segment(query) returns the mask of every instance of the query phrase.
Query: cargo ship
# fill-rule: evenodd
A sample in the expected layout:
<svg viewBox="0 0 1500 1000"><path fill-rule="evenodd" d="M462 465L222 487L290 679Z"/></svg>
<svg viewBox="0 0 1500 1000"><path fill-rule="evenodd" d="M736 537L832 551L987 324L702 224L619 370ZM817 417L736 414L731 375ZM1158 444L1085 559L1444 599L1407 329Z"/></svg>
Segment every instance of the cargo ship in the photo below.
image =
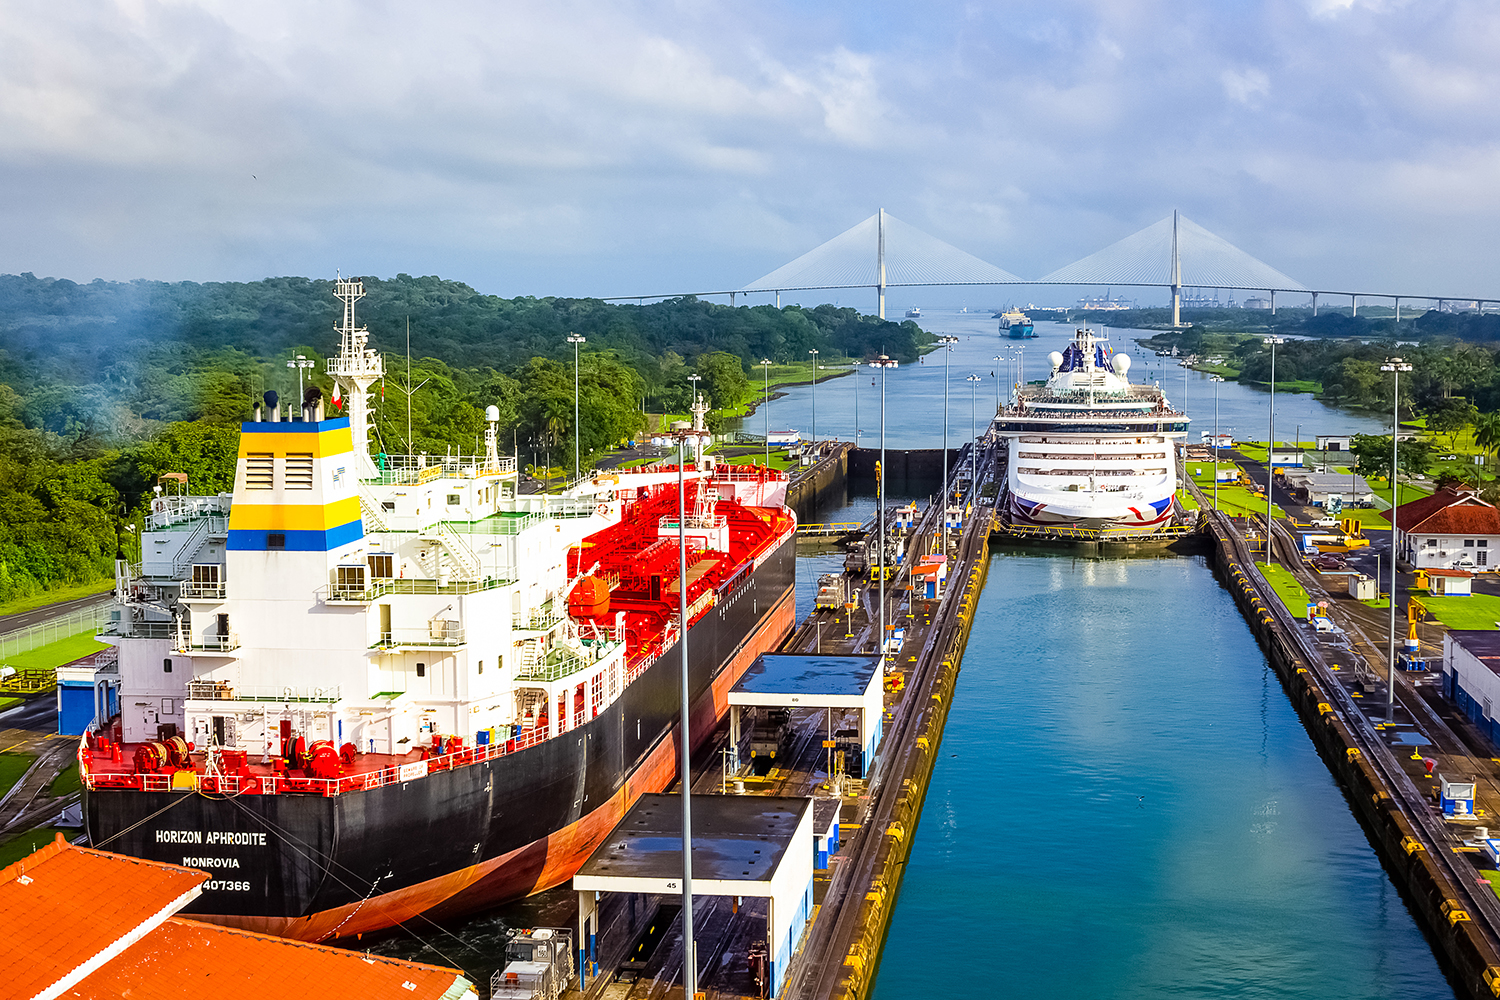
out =
<svg viewBox="0 0 1500 1000"><path fill-rule="evenodd" d="M1175 513L1176 442L1186 436L1189 416L1173 408L1160 387L1129 382L1130 357L1112 352L1106 340L1087 329L1078 329L1065 351L1050 353L1051 375L1043 385L1019 386L1015 403L998 410L995 433L1009 439L1009 467L1001 511L1011 524L1065 526L1092 530L1125 528L1148 534L1170 523Z"/></svg>
<svg viewBox="0 0 1500 1000"><path fill-rule="evenodd" d="M343 415L330 416L317 390L285 411L273 392L241 428L233 492L195 496L180 477L166 479L142 534L141 562L118 564L113 618L102 636L119 654L94 680L101 712L78 746L87 837L107 850L209 870L215 877L185 912L223 924L305 940L343 939L425 915L459 915L549 888L567 880L641 794L665 790L676 778L680 736L680 641L689 642L692 741L704 740L727 709L727 691L759 653L775 648L794 625L795 516L784 504L787 477L766 467L722 465L705 452L704 405L697 399L680 466L586 477L557 495L522 495L514 458L499 455L493 406L482 455L388 455L370 448L371 391L384 369L353 314L363 284L339 280L341 352L326 363ZM679 574L679 530L687 546L687 574Z"/></svg>
<svg viewBox="0 0 1500 1000"><path fill-rule="evenodd" d="M1025 313L1016 308L1012 308L999 315L1000 320L999 327L1000 331L1008 333L1010 339L1034 339L1036 335L1034 323Z"/></svg>

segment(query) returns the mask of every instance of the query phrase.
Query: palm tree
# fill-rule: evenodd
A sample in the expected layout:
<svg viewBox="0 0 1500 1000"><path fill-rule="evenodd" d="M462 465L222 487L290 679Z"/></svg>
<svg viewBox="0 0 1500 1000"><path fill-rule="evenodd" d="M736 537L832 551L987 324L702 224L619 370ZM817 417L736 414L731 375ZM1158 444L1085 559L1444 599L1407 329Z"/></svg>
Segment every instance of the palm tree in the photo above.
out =
<svg viewBox="0 0 1500 1000"><path fill-rule="evenodd" d="M1493 453L1500 450L1500 412L1479 414L1474 421L1475 432L1474 437L1475 443L1487 457Z"/></svg>

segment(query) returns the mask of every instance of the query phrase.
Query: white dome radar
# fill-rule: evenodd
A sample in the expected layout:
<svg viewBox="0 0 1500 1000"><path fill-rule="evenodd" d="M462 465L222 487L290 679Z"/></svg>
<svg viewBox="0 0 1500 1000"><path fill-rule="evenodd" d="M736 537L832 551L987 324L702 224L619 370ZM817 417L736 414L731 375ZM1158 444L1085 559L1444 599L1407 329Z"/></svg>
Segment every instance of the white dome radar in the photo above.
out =
<svg viewBox="0 0 1500 1000"><path fill-rule="evenodd" d="M1112 363L1116 374L1123 378L1127 375L1131 365L1131 360L1129 356L1124 354L1116 354L1113 358Z"/></svg>
<svg viewBox="0 0 1500 1000"><path fill-rule="evenodd" d="M1053 351L1048 356L1052 368L1055 372L1060 367L1063 361L1063 356L1061 352Z"/></svg>

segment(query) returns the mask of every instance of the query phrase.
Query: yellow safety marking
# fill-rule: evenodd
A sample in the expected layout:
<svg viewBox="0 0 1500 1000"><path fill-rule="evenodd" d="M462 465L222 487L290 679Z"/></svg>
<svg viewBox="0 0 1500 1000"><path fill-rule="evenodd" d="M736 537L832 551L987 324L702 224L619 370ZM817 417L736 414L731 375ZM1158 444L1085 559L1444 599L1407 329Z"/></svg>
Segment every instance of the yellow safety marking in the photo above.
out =
<svg viewBox="0 0 1500 1000"><path fill-rule="evenodd" d="M1323 702L1317 704L1317 709L1320 715L1331 713L1333 710L1330 704Z"/></svg>
<svg viewBox="0 0 1500 1000"><path fill-rule="evenodd" d="M280 457L288 453L303 454L311 453L315 458L328 457L353 451L351 429L347 426L314 432L246 431L241 434L237 456L242 458L251 453L272 453Z"/></svg>
<svg viewBox="0 0 1500 1000"><path fill-rule="evenodd" d="M1361 751L1357 748L1347 748L1346 753L1347 759L1352 762L1360 758L1361 756Z"/></svg>
<svg viewBox="0 0 1500 1000"><path fill-rule="evenodd" d="M232 508L229 527L233 530L302 530L325 531L360 519L361 513L359 497L347 497L327 504L276 504L236 503Z"/></svg>
<svg viewBox="0 0 1500 1000"><path fill-rule="evenodd" d="M1417 852L1425 851L1425 847L1420 843L1411 837L1406 837L1400 842L1406 854L1410 855Z"/></svg>

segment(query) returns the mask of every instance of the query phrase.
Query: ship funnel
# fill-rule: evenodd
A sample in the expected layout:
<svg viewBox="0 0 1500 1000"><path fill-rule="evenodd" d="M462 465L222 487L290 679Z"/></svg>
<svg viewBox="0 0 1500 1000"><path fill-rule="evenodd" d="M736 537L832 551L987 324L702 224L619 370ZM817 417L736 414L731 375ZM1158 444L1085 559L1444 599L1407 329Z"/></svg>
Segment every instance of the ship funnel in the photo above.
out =
<svg viewBox="0 0 1500 1000"><path fill-rule="evenodd" d="M1112 360L1112 364L1116 374L1123 378L1127 375L1131 365L1131 360L1129 356L1124 354L1116 354Z"/></svg>

